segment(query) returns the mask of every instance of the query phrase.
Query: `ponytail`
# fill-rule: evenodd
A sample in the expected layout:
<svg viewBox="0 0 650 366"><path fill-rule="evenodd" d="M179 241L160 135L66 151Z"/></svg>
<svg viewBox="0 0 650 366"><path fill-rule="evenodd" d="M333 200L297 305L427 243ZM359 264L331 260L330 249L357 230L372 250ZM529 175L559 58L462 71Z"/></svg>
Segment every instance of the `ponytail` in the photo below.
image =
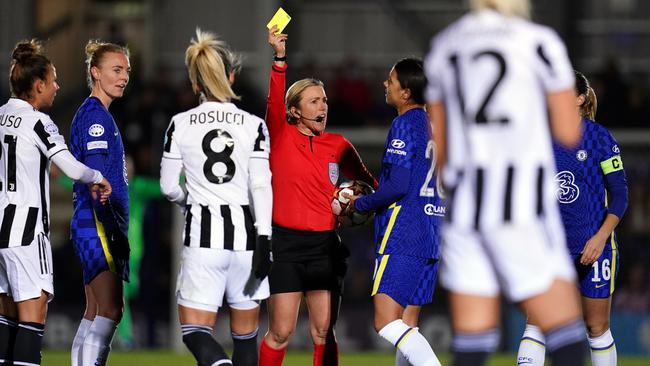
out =
<svg viewBox="0 0 650 366"><path fill-rule="evenodd" d="M10 70L10 88L12 96L25 100L31 99L33 85L36 80L46 80L51 62L44 53L44 49L39 41L32 39L33 40L19 42L15 47L12 53L12 58Z"/></svg>
<svg viewBox="0 0 650 366"><path fill-rule="evenodd" d="M233 99L240 99L232 90L229 79L230 73L236 73L240 66L240 60L238 56L231 51L223 41L218 39L213 33L202 31L197 28L196 33L196 40L192 39L190 45L186 51L185 61L188 71L190 80L195 93L202 92L209 99L213 99L222 102L229 102Z"/></svg>

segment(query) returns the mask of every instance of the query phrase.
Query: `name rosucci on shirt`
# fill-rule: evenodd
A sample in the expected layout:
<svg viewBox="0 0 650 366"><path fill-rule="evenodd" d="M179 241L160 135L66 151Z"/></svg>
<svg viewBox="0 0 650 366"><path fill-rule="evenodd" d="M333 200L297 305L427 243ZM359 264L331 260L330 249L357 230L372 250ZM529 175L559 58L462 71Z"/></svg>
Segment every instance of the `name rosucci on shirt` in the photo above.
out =
<svg viewBox="0 0 650 366"><path fill-rule="evenodd" d="M223 123L239 125L244 125L244 115L240 113L218 110L212 110L207 112L195 113L190 114L189 124L194 125L198 124Z"/></svg>

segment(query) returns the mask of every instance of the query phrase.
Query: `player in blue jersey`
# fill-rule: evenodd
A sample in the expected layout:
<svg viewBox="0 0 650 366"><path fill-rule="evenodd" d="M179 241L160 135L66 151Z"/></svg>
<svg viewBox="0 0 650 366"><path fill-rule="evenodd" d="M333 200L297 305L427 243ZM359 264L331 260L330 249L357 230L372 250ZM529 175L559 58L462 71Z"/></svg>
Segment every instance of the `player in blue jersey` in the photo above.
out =
<svg viewBox="0 0 650 366"><path fill-rule="evenodd" d="M441 365L431 347L417 328L420 306L432 301L439 260L439 229L445 209L434 171L436 151L430 133L429 121L424 106L424 91L426 80L420 60L408 58L397 62L390 71L388 79L384 83L387 103L397 109L398 115L393 121L386 141L380 174L379 187L375 193L354 200L350 207L359 212L376 210L375 227L376 261L372 293L375 311L374 326L379 335L398 348L396 365Z"/></svg>
<svg viewBox="0 0 650 366"><path fill-rule="evenodd" d="M581 143L574 149L566 149L554 142L554 150L558 174L554 177L557 183L556 196L560 204L561 215L566 232L567 243L579 277L579 287L582 297L582 308L587 329L593 366L615 366L617 362L616 347L609 327L611 299L618 270L619 259L615 229L626 209L628 202L628 189L618 144L606 128L594 122L597 104L595 94L584 75L576 71L577 106L580 110L583 135ZM545 340L534 319L529 319L519 348L518 362L533 366L543 366L545 357Z"/></svg>
<svg viewBox="0 0 650 366"><path fill-rule="evenodd" d="M86 298L86 307L84 315L73 341L71 357L73 366L82 365L105 365L117 323L121 320L123 309L123 281L129 281L129 258L128 229L129 211L128 186L124 150L120 132L108 109L113 100L122 96L129 79L130 66L128 49L118 45L91 40L86 47L87 80L92 93L78 109L71 126L70 149L74 156L87 165L102 172L113 187L113 195L104 206L91 198L87 186L75 183L73 196L74 212L71 224L71 236L77 254L82 264Z"/></svg>

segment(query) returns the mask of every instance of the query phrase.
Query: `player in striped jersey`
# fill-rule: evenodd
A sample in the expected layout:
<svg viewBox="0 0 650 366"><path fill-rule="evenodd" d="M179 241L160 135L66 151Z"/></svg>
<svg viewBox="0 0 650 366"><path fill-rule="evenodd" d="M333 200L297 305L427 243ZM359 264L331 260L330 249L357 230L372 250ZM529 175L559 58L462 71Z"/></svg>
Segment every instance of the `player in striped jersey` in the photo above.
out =
<svg viewBox="0 0 650 366"><path fill-rule="evenodd" d="M554 149L558 173L554 176L559 185L556 192L566 233L567 244L578 273L582 305L591 351L592 365L597 366L615 366L617 362L616 348L609 326L611 301L619 262L615 228L625 212L628 202L628 192L626 178L618 144L606 128L594 122L597 104L596 97L585 76L576 70L577 107L580 111L583 136L581 143L575 149L566 149L555 142ZM528 321L519 349L518 360L534 366L544 366L545 338L532 319Z"/></svg>
<svg viewBox="0 0 650 366"><path fill-rule="evenodd" d="M52 106L58 88L54 64L43 54L41 46L36 40L18 43L13 51L10 75L11 97L7 103L0 107L0 333L0 364L40 365L41 357L40 353L48 303L53 297L52 256L49 238L49 176L50 162L54 162L67 176L83 184L95 183L90 190L95 194L99 186L103 191L101 200L105 201L111 190L110 185L99 171L91 169L80 163L71 155L56 125L48 116L38 110Z"/></svg>
<svg viewBox="0 0 650 366"><path fill-rule="evenodd" d="M569 258L554 190L555 167L550 132L562 145L575 146L580 140L579 120L575 106L574 75L563 44L554 31L528 21L530 4L528 0L472 0L472 10L434 37L426 62L428 111L433 124L440 165L444 165L443 180L448 190L448 222L443 227L441 282L450 292L450 306L452 314L454 365L482 365L498 344L499 292L519 304L538 322L545 335L554 365L580 365L583 360L584 327L575 286L575 271Z"/></svg>
<svg viewBox="0 0 650 366"><path fill-rule="evenodd" d="M82 365L102 365L106 363L117 324L121 320L123 309L123 281L129 281L129 256L128 231L129 209L127 178L124 148L119 130L108 109L112 102L122 96L129 80L130 66L128 49L119 45L97 41L89 41L86 46L87 81L92 93L84 101L77 111L72 122L70 144L73 155L88 165L101 171L113 186L113 194L107 205L101 205L91 198L86 187L75 183L73 190L74 211L70 226L71 236L75 251L81 262L86 300L86 309L72 343L71 357L73 366Z"/></svg>
<svg viewBox="0 0 650 366"><path fill-rule="evenodd" d="M430 126L424 106L424 90L426 82L421 60L407 58L399 61L393 66L384 85L386 92L386 102L397 109L399 115L393 121L386 141L379 181L379 187L375 193L354 200L350 207L361 212L376 210L375 223L376 261L372 293L375 311L374 326L379 335L398 348L396 365L441 365L427 341L418 330L417 325L421 305L431 303L438 269L440 226L445 209L434 171L436 155L435 147L430 137Z"/></svg>
<svg viewBox="0 0 650 366"><path fill-rule="evenodd" d="M272 194L269 161L269 138L265 121L238 108L231 101L239 98L230 87L240 66L239 58L215 35L197 30L197 37L186 50L186 63L194 92L201 95L202 102L199 106L174 116L167 130L161 167L161 189L168 199L182 206L186 216L182 261L176 289L179 317L183 333L183 340L200 365L214 365L231 364L246 366L257 366L257 343L259 303L270 295L265 270L254 273L252 266L256 246L268 248L271 234ZM234 348L231 362L221 345L210 335L225 296L230 308L231 326ZM186 193L178 182L183 169L186 180ZM250 206L249 195L253 198L253 211Z"/></svg>

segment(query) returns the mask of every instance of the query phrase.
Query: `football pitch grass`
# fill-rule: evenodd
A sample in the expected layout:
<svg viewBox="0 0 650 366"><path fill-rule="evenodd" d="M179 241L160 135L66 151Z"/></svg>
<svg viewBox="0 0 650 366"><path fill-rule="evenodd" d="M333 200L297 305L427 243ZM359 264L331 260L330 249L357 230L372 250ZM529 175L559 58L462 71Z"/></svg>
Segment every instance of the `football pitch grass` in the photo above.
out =
<svg viewBox="0 0 650 366"><path fill-rule="evenodd" d="M168 351L133 351L129 352L115 351L110 354L108 366L190 366L197 364L189 353L176 353ZM394 366L394 355L389 353L373 352L366 352L362 353L342 353L340 361L340 366ZM69 351L51 351L45 350L43 354L42 366L62 366L70 364ZM307 352L291 351L286 355L284 366L312 366L312 354ZM514 354L499 354L493 356L487 366L516 366L516 359ZM619 357L618 366L650 366L650 357ZM443 354L440 358L442 365L448 365L450 361L449 355Z"/></svg>

